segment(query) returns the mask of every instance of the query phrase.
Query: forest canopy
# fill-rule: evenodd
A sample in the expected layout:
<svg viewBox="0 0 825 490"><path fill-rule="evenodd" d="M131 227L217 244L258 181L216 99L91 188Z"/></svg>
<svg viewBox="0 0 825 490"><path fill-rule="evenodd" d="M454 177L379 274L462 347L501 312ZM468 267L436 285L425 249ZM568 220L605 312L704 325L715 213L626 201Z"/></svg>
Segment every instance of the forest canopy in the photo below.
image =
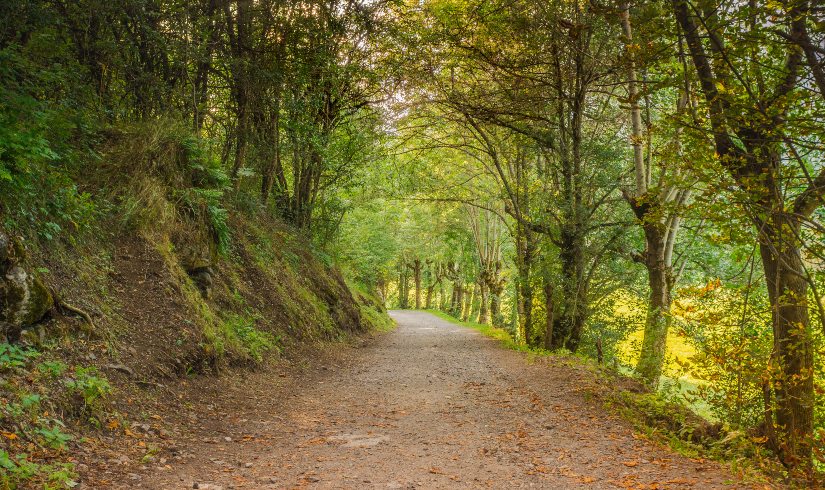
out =
<svg viewBox="0 0 825 490"><path fill-rule="evenodd" d="M825 436L825 298L825 9L805 0L739 2L694 0L636 2L537 0L123 0L4 0L0 8L0 227L46 249L58 242L76 246L100 228L153 229L200 222L209 260L232 253L232 213L284 222L391 307L441 310L461 319L505 329L524 347L586 355L640 379L648 388L705 410L703 415L749 434L791 468L822 468Z"/></svg>

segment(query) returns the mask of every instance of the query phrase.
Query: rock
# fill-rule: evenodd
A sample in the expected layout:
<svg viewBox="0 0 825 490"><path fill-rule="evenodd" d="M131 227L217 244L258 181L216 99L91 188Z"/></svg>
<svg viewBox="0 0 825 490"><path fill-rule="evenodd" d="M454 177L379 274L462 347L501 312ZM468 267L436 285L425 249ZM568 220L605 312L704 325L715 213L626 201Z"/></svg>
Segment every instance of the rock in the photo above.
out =
<svg viewBox="0 0 825 490"><path fill-rule="evenodd" d="M200 291L204 299L209 299L212 291L214 270L210 263L208 261L201 259L194 259L189 267L186 268L188 274Z"/></svg>
<svg viewBox="0 0 825 490"><path fill-rule="evenodd" d="M193 489L208 490L223 490L223 487L219 485L212 484L206 483L199 483L195 482L192 487Z"/></svg>
<svg viewBox="0 0 825 490"><path fill-rule="evenodd" d="M19 336L19 342L22 344L37 346L40 346L44 344L46 340L45 333L45 329L41 326L37 326L35 327L21 330Z"/></svg>
<svg viewBox="0 0 825 490"><path fill-rule="evenodd" d="M106 369L112 370L119 371L130 376L134 376L134 371L126 365L120 364L108 364L103 367Z"/></svg>
<svg viewBox="0 0 825 490"><path fill-rule="evenodd" d="M54 305L54 299L44 283L27 263L27 255L22 240L10 237L0 230L0 336L17 340L22 330L39 322Z"/></svg>

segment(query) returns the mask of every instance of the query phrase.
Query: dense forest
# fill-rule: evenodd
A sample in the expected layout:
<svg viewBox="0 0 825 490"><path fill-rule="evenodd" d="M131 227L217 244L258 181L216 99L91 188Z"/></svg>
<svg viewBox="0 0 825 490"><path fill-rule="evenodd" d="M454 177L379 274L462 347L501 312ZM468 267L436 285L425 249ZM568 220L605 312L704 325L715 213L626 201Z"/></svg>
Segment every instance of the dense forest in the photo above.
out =
<svg viewBox="0 0 825 490"><path fill-rule="evenodd" d="M0 334L0 488L16 488L61 472L47 486L71 485L73 470L59 461L72 436L48 411L95 430L118 429L109 416L110 382L86 355L94 344L110 353L146 341L168 367L147 366L147 377L217 373L230 366L253 366L306 339L334 340L386 324L385 308L438 310L459 320L502 330L520 350L582 357L638 381L659 400L688 407L731 437L742 437L792 475L813 478L825 465L825 8L808 0L748 1L681 0L638 2L536 0L121 0L6 0L0 3ZM136 326L142 304L168 297L184 306L172 312L147 306L150 316L179 319L160 335ZM135 367L116 362L111 376L135 377ZM159 271L144 275L140 248ZM127 287L130 263L143 279ZM162 285L151 298L143 281ZM181 353L164 357L164 346L174 345Z"/></svg>

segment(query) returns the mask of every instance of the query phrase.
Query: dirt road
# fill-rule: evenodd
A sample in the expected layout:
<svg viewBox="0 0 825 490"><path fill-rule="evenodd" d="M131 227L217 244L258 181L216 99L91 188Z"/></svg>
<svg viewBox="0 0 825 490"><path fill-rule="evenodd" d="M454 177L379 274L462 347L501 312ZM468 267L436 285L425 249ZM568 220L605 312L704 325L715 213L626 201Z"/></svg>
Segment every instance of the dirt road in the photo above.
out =
<svg viewBox="0 0 825 490"><path fill-rule="evenodd" d="M275 375L252 377L236 389L207 395L198 404L209 403L210 417L188 414L199 433L180 443L177 459L154 461L143 474L133 474L119 486L131 488L397 488L730 488L731 475L713 463L698 462L677 455L635 436L626 423L606 413L599 402L589 401L584 389L594 378L586 369L554 359L531 363L526 355L501 348L495 341L422 312L393 312L400 328L290 381Z"/></svg>

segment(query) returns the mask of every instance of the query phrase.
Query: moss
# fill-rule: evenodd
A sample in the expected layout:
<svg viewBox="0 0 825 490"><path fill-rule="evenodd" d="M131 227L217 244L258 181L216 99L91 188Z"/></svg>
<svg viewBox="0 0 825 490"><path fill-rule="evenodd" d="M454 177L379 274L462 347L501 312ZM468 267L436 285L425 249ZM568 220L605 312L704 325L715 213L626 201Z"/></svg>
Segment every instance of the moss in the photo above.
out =
<svg viewBox="0 0 825 490"><path fill-rule="evenodd" d="M26 250L21 240L11 237L0 232L0 245L3 249L2 258L0 262L0 315L0 330L0 336L18 335L21 329L39 322L54 305L54 299L46 286L36 273L32 271L28 263Z"/></svg>

